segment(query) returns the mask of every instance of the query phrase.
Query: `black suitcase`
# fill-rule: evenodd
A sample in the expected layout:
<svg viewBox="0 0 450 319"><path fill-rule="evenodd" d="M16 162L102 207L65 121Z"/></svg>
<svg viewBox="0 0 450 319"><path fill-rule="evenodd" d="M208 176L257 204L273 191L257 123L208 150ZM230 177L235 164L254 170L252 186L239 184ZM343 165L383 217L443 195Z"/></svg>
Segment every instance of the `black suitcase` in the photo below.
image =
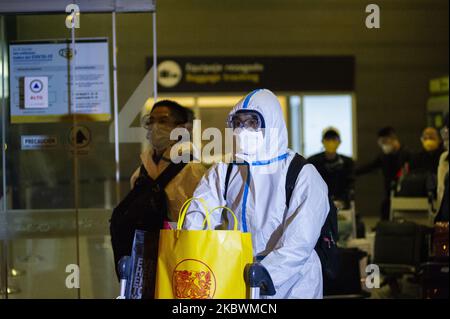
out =
<svg viewBox="0 0 450 319"><path fill-rule="evenodd" d="M360 264L360 260L367 255L367 253L357 248L338 248L340 264L338 273L336 278L333 280L324 276L323 290L325 298L361 298L368 297L370 294L362 290L361 281Z"/></svg>
<svg viewBox="0 0 450 319"><path fill-rule="evenodd" d="M449 295L449 263L441 262L428 262L420 266L422 267L420 272L421 276L422 298L427 299L448 299Z"/></svg>
<svg viewBox="0 0 450 319"><path fill-rule="evenodd" d="M427 197L430 191L434 193L437 185L436 175L423 171L418 171L416 172L408 173L399 180L396 191L395 196L398 197Z"/></svg>
<svg viewBox="0 0 450 319"><path fill-rule="evenodd" d="M427 227L410 222L404 221L405 222L382 221L377 225L376 230L374 253L374 263L380 266L382 271L404 273L415 272L420 263L426 261L428 256L429 240L428 241L429 231Z"/></svg>

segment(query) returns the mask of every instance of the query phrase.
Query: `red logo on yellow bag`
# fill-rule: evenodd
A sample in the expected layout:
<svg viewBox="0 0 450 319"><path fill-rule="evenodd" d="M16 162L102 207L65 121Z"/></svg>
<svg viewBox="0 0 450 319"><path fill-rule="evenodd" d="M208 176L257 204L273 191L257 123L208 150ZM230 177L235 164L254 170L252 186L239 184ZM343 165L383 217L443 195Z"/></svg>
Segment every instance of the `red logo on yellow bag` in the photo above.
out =
<svg viewBox="0 0 450 319"><path fill-rule="evenodd" d="M173 273L173 292L176 299L210 299L214 296L216 288L216 278L210 267L206 264L196 259L185 259L178 263Z"/></svg>

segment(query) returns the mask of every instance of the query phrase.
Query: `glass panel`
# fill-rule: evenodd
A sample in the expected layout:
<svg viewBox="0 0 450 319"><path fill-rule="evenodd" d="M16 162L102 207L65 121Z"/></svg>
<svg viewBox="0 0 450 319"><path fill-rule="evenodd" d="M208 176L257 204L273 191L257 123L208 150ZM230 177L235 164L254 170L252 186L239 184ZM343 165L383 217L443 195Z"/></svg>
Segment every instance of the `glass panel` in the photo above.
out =
<svg viewBox="0 0 450 319"><path fill-rule="evenodd" d="M342 142L339 148L339 153L352 157L353 155L353 129L352 106L352 95L322 95L318 96L306 95L303 98L303 123L304 145L304 155L308 157L312 155L323 151L323 146L321 142L323 129L331 126L337 128L340 132Z"/></svg>
<svg viewBox="0 0 450 319"><path fill-rule="evenodd" d="M80 207L89 209L80 209L80 246L81 278L81 298L115 298L120 290L115 271L109 233L109 220L112 208L130 191L130 178L140 163L140 155L145 139L146 131L140 126L140 119L146 108L146 101L153 98L153 69L146 70L148 58L152 56L152 17L149 13L116 14L116 16L118 108L118 117L106 123L99 122L91 123L89 127L93 132L92 146L88 155L80 158ZM113 42L111 29L112 15L96 15L89 15L79 34L83 37L107 37L111 48L109 58L111 81L111 111L113 108L113 53L112 48ZM115 149L115 141L118 145L118 172L116 172ZM115 120L118 125L118 140L115 139ZM85 231L81 231L85 222L91 226ZM129 30L140 30L131 34Z"/></svg>
<svg viewBox="0 0 450 319"><path fill-rule="evenodd" d="M4 105L6 94L5 80L7 77L6 73L5 54L6 50L5 27L4 17L0 15L0 299L6 298L6 289L7 285L6 280L7 276L6 255L6 247L7 245L6 240L5 201L5 194L6 192L4 188L5 174L3 166L4 162L4 152L3 148L4 142L4 122L5 118Z"/></svg>
<svg viewBox="0 0 450 319"><path fill-rule="evenodd" d="M96 46L86 52L86 57L82 59L81 54L76 62L80 67L77 71L77 77L80 82L77 88L80 95L79 106L85 105L91 107L97 104L99 109L105 109L99 113L108 117L87 121L80 118L77 124L82 135L77 153L77 166L75 177L78 183L75 190L78 212L78 240L80 275L80 298L115 298L119 290L115 272L109 233L109 220L112 208L117 204L116 189L115 143L113 131L109 129L113 126L113 111L112 24L112 14L83 14L80 29L76 29L77 45L81 49L82 40L95 39ZM106 87L98 84L102 82L106 83ZM118 15L117 20L122 20Z"/></svg>
<svg viewBox="0 0 450 319"><path fill-rule="evenodd" d="M70 101L71 92L69 79L71 75L70 45L64 40L70 38L70 30L65 27L65 15L18 15L7 17L9 21L6 28L8 47L9 77L3 76L10 85L9 95L5 105L6 131L6 140L8 147L6 153L6 173L7 203L6 220L9 239L7 248L8 282L8 298L78 298L79 289L69 289L66 285L66 265L78 265L75 194L76 182L74 175L75 158L71 152L68 135L74 123L68 112L71 108ZM48 105L34 105L44 94L46 85L48 93Z"/></svg>
<svg viewBox="0 0 450 319"><path fill-rule="evenodd" d="M0 241L5 239L8 230L9 242L0 242L0 270L8 276L8 298L114 298L118 291L118 284L115 274L108 226L112 208L129 189L129 177L137 164L140 145L139 139L127 144L126 137L121 152L135 156L130 162L125 154L121 167L126 172L121 179L122 193L116 180L115 142L112 112L113 89L112 82L112 14L83 14L81 29L76 29L76 40L75 51L71 51L70 36L72 31L65 26L65 15L43 15L9 16L6 29L7 39L1 38L0 44L10 44L8 50L18 41L34 41L35 47L19 44L24 51L31 50L33 58L50 58L41 54L44 46L63 64L31 63L22 65L20 70L13 67L11 77L2 72L2 84L11 80L14 94L6 99L1 115L6 121L6 140L8 147L5 158L6 170L2 170L2 179L6 180L6 198L1 197L9 211L0 210ZM20 106L14 110L24 111L24 76L48 76L49 108L32 117L22 118L10 113L10 105ZM139 61L127 48L144 43L151 49L151 20L147 14L145 19L138 20L148 22L147 30L133 37L123 33L119 34L122 61ZM143 75L130 68L118 81L124 84L119 94L119 105L124 105ZM71 266L79 266L80 289L67 287L67 279L76 273ZM120 31L120 24L137 23L132 14L124 14L117 22ZM42 141L42 135L49 143L48 147L30 147L32 141ZM72 65L75 65L75 95L68 80L73 78ZM58 109L68 111L59 112L59 116L42 116L47 111L51 113ZM0 287L6 295L6 278L0 277ZM118 69L125 69L133 63L121 64L119 58ZM145 72L146 56L141 56L142 68ZM75 116L67 114L69 110L84 114ZM86 112L87 106L94 114ZM139 111L132 116L139 118ZM62 43L62 48L54 49ZM70 103L73 96L75 104ZM41 42L50 39L47 44Z"/></svg>
<svg viewBox="0 0 450 319"><path fill-rule="evenodd" d="M130 178L140 163L140 154L144 145L146 132L141 126L140 120L146 109L146 105L153 105L153 69L147 70L147 60L152 61L152 16L147 13L135 13L131 14L119 14L116 19L117 39L118 98L119 114L118 121L119 125L120 157L120 188L117 195L119 199L124 197L130 189ZM110 121L110 140L113 140L113 123ZM139 32L129 32L129 30L139 30ZM132 49L139 48L139 50Z"/></svg>
<svg viewBox="0 0 450 319"><path fill-rule="evenodd" d="M8 278L8 298L114 298L119 291L115 274L108 224L112 209L129 190L129 178L139 164L139 155L145 131L139 128L139 119L146 100L152 96L152 79L146 75L146 63L152 48L152 16L147 13L116 15L118 64L117 65L118 90L113 85L113 23L112 14L82 14L80 28L75 30L76 41L74 51L71 42L71 30L66 28L64 15L16 15L4 17L7 23L1 34L0 45L5 46L5 52L13 52L18 57L12 66L7 63L11 57L1 56L3 68L12 70L11 77L2 71L2 85L12 84L11 97L2 95L2 116L8 150L1 160L5 160L6 168L0 177L6 182L1 200L4 204L0 213L0 276L0 289L5 297ZM48 108L30 109L25 93L27 77L45 77L48 82ZM76 272L72 266L79 266L80 289L67 287ZM115 118L113 111L114 92L118 93L118 112L121 118ZM118 147L114 122L121 121L118 137L122 144ZM138 33L129 33L130 28L142 30ZM45 88L45 79L39 83ZM136 90L140 99L136 103ZM9 242L5 242L7 230ZM120 157L120 166L116 160Z"/></svg>
<svg viewBox="0 0 450 319"><path fill-rule="evenodd" d="M299 96L289 96L289 107L290 115L289 119L290 135L289 142L290 140L290 148L299 154L303 154L303 145L302 141L303 141L302 131L300 123L303 123L302 118L301 97Z"/></svg>
<svg viewBox="0 0 450 319"><path fill-rule="evenodd" d="M13 210L8 213L7 218L10 241L8 260L9 267L9 292L8 297L12 299L20 298L78 298L78 289L67 289L66 284L66 266L72 264L76 264L76 230L74 221L75 210L56 210Z"/></svg>

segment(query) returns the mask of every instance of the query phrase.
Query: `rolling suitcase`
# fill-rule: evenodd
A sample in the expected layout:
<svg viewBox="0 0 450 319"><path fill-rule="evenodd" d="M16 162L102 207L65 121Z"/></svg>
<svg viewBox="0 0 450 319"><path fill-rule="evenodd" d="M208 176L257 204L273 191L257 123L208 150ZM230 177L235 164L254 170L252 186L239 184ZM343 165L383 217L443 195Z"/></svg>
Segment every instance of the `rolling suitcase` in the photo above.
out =
<svg viewBox="0 0 450 319"><path fill-rule="evenodd" d="M340 265L337 277L333 279L328 278L324 275L324 285L323 283L324 298L330 299L331 298L364 298L369 296L370 294L362 290L361 281L360 263L361 259L368 255L367 253L357 248L339 248L340 260Z"/></svg>
<svg viewBox="0 0 450 319"><path fill-rule="evenodd" d="M381 269L387 272L392 271L402 273L415 272L420 263L426 261L428 255L427 228L424 226L416 224L412 222L402 222L382 221L377 225L376 230L374 253L374 263L379 265Z"/></svg>

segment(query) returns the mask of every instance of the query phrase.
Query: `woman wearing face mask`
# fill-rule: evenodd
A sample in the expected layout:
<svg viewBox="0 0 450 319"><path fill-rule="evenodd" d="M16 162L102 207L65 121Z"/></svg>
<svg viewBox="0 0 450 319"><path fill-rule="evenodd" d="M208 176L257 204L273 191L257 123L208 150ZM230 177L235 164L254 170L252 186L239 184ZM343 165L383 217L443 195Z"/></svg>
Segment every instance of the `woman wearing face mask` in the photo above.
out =
<svg viewBox="0 0 450 319"><path fill-rule="evenodd" d="M341 142L340 136L338 130L332 127L324 129L322 136L322 141L324 148L324 152L312 156L308 158L308 162L314 165L321 175L327 184L330 196L336 201L340 202L341 206L348 207L350 202L354 181L354 164L352 159L336 152Z"/></svg>
<svg viewBox="0 0 450 319"><path fill-rule="evenodd" d="M444 149L440 135L436 128L428 127L424 129L421 137L421 141L423 149L422 151L418 153L413 155L410 162L410 172L414 172L416 171L426 173L436 174L439 163L440 156L444 151Z"/></svg>
<svg viewBox="0 0 450 319"><path fill-rule="evenodd" d="M192 125L193 117L192 111L183 107L174 101L166 100L155 103L152 109L143 119L143 125L147 132L147 138L151 146L141 154L141 161L147 172L150 177L155 180L168 167L171 162L171 148L178 140L172 140L170 136L172 131L177 128L185 128L189 129ZM165 192L167 196L167 208L168 206L167 218L171 221L176 221L178 218L178 212L185 200L191 197L196 186L207 169L201 164L197 163L189 163L165 186ZM137 179L142 171L139 166L131 177L131 188L133 188ZM186 141L188 151L192 154L192 146L189 141Z"/></svg>
<svg viewBox="0 0 450 319"><path fill-rule="evenodd" d="M363 175L369 173L380 170L382 171L384 179L384 198L381 205L381 220L388 220L390 211L390 193L393 186L399 179L410 160L411 156L409 151L401 145L400 141L395 131L392 127L385 127L378 131L378 144L381 149L382 153L373 160L367 164L361 165L355 170L357 176Z"/></svg>

